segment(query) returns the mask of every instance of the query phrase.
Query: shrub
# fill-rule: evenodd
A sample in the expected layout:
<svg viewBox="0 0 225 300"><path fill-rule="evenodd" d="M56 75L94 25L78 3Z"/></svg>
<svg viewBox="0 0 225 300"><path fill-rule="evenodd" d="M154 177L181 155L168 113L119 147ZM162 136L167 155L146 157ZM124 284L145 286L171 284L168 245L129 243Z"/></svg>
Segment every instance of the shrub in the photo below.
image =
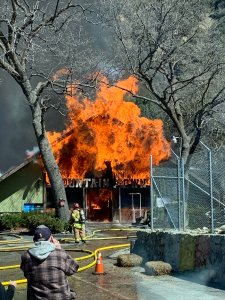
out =
<svg viewBox="0 0 225 300"><path fill-rule="evenodd" d="M44 225L50 228L52 232L52 233L56 233L61 232L66 230L67 226L67 222L55 217L54 215L50 213L48 214L45 213L45 214L37 212L32 212L28 213L22 213L25 227L31 232L29 233L33 233L36 227L40 225Z"/></svg>
<svg viewBox="0 0 225 300"><path fill-rule="evenodd" d="M6 230L10 230L15 229L19 227L21 227L22 219L22 217L20 213L5 213L0 215L0 229L1 231Z"/></svg>
<svg viewBox="0 0 225 300"><path fill-rule="evenodd" d="M57 233L65 231L68 231L69 227L69 223L68 222L55 217L52 213L30 212L26 213L22 212L23 213L9 213L0 215L0 230L10 230L18 228L27 228L32 235L34 231L37 226L41 225L45 225L49 227L51 229L52 233Z"/></svg>

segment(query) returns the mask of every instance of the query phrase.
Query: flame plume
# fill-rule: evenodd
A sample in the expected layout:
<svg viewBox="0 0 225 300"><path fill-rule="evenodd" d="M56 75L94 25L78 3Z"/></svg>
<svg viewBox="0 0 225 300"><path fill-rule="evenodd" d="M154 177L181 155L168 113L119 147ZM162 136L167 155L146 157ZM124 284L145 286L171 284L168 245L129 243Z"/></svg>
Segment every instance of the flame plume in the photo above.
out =
<svg viewBox="0 0 225 300"><path fill-rule="evenodd" d="M100 177L108 162L111 167L113 172L118 179L131 178L149 178L149 156L153 155L153 164L157 165L162 161L167 159L170 155L170 144L166 141L163 131L163 124L161 120L151 120L141 116L140 110L138 106L131 102L124 100L126 91L114 86L109 87L107 79L104 77L104 81L97 92L95 102L87 98L80 99L74 90L71 96L66 96L68 113L67 129L62 132L49 132L48 136L53 149L54 154L61 171L62 177L71 178ZM115 85L131 91L135 94L138 90L138 83L135 78L129 77L128 79L120 81Z"/></svg>

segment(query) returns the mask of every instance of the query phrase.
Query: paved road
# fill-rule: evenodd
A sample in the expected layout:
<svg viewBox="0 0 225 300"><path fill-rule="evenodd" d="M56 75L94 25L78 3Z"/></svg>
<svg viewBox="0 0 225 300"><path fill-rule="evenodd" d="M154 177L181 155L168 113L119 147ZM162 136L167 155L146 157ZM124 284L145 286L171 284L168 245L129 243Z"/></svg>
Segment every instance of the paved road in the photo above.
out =
<svg viewBox="0 0 225 300"><path fill-rule="evenodd" d="M77 300L85 300L89 299L94 300L172 300L214 300L225 299L225 291L218 289L206 286L189 281L170 276L150 277L146 275L126 269L127 270L119 268L108 262L104 264L107 274L99 276L87 271L85 272L79 273L69 279L71 287L75 289L77 293ZM26 300L26 292L25 287L20 286L17 290L15 300Z"/></svg>
<svg viewBox="0 0 225 300"><path fill-rule="evenodd" d="M94 268L76 274L69 278L70 285L77 291L78 300L127 300L202 300L210 300L225 299L225 290L213 287L206 286L204 282L204 274L197 273L185 275L179 277L169 276L151 277L144 274L143 268L121 268L116 266L116 260L115 255L111 255L114 251L111 250L102 252L104 267L107 275L93 275ZM0 265L11 265L20 263L20 258L21 252L5 252L1 253ZM18 269L14 270L0 271L0 281L20 279L24 278L22 272ZM104 245L128 242L128 240L115 240L105 241L90 241L83 247L92 250ZM14 300L26 300L26 286L19 285L15 294ZM74 257L78 257L78 253L69 252ZM33 237L28 237L31 241ZM72 242L70 246L75 246Z"/></svg>
<svg viewBox="0 0 225 300"><path fill-rule="evenodd" d="M169 276L165 276L161 277L153 277L149 279L144 278L143 281L137 284L137 291L138 299L145 300L173 300L177 299L182 300L208 300L225 299L225 291L218 289L209 287L199 284L185 280Z"/></svg>
<svg viewBox="0 0 225 300"><path fill-rule="evenodd" d="M139 268L120 268L115 265L115 261L103 257L104 266L107 274L99 276L94 275L89 271L77 274L73 283L74 288L77 290L78 295L78 299L83 300L89 299L98 300L115 300L119 299L142 300L210 300L225 299L225 291L220 289L211 287L184 279L171 276L165 276L151 277L143 273L143 269Z"/></svg>

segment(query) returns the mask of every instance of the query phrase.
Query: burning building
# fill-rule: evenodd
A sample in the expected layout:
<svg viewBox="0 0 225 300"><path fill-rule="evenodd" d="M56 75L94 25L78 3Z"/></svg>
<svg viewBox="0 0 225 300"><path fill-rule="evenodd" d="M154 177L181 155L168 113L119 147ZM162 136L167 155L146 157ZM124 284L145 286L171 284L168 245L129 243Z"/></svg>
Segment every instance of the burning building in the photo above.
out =
<svg viewBox="0 0 225 300"><path fill-rule="evenodd" d="M143 209L150 207L149 182L149 158L152 154L154 165L158 165L161 161L169 159L170 153L170 145L166 140L163 133L163 124L161 120L152 120L142 117L139 107L132 102L126 99L127 91L131 91L135 95L138 91L138 84L135 78L131 77L118 82L113 86L109 86L107 78L102 78L100 87L96 93L96 99L82 98L74 87L70 87L71 94L66 96L68 113L66 128L63 132L48 132L49 139L63 178L69 203L79 202L86 210L88 220L110 221L116 219L123 221L133 219L136 211L141 214ZM49 191L49 199L51 198Z"/></svg>
<svg viewBox="0 0 225 300"><path fill-rule="evenodd" d="M170 145L164 137L162 120L151 120L141 116L140 108L128 99L126 91L130 91L134 94L138 92L137 80L130 76L128 79L117 82L115 86L110 87L106 78L102 78L102 83L96 93L96 99L81 98L74 87L70 87L71 93L66 97L68 113L66 128L63 132L48 132L49 140L64 181L69 207L75 202L79 202L86 212L87 219L91 221L109 221L118 220L122 222L134 222L135 218L141 216L144 210L150 208L150 178L149 159L151 154L155 166L169 158L170 154ZM36 159L37 153L29 158L20 166L0 177L0 188L2 197L0 205L0 210L8 205L7 211L22 211L25 204L41 204L45 208L52 208L52 198L50 185L39 160ZM15 180L16 176L24 179L15 191L10 194L13 185L11 180Z"/></svg>

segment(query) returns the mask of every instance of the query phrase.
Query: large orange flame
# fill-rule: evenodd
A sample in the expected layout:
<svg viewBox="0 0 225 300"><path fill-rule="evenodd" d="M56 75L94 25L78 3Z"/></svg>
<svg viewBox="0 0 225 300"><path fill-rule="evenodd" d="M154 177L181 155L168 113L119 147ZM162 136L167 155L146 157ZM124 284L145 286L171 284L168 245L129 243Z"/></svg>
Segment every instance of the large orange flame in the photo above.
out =
<svg viewBox="0 0 225 300"><path fill-rule="evenodd" d="M124 100L126 89L131 91L136 94L138 90L137 80L130 76L127 80L120 81L116 85L122 88L108 85L108 81L104 78L103 82L98 90L95 101L86 98L80 99L74 90L71 96L66 97L67 101L68 115L67 129L61 133L53 132L49 132L49 137L56 159L61 171L62 177L71 178L77 178L81 179L87 177L87 174L91 174L96 177L101 176L102 172L106 167L107 162L111 162L112 171L118 179L131 178L138 178L140 179L149 178L149 158L152 154L154 166L158 164L163 160L167 160L170 155L170 145L166 140L163 133L163 124L161 120L151 120L140 116L141 114L139 107L133 103Z"/></svg>

